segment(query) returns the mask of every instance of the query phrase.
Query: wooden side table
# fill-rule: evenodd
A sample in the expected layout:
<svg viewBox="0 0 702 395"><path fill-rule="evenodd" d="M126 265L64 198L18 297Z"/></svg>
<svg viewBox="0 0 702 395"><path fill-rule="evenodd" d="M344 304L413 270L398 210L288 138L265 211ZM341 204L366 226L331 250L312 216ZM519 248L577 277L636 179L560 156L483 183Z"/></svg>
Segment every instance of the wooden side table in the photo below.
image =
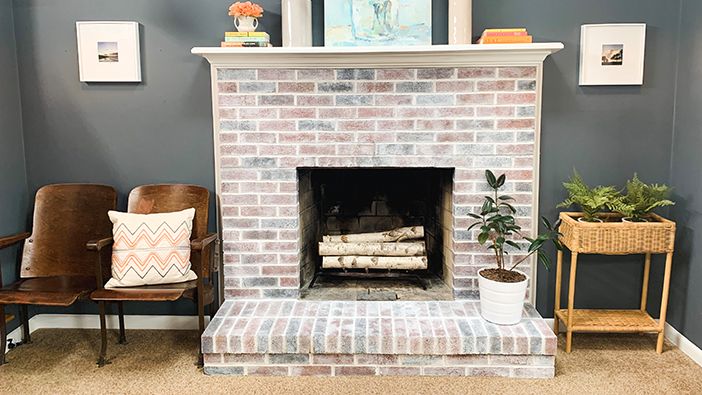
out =
<svg viewBox="0 0 702 395"><path fill-rule="evenodd" d="M557 258L554 321L554 333L559 334L559 323L562 319L566 326L566 352L571 352L573 332L636 333L651 332L658 333L656 352L662 353L664 341L664 330L668 299L674 245L675 223L655 214L650 215L653 222L645 223L621 223L615 214L605 214L606 223L589 223L576 221L583 213L560 213L562 223L559 229L563 236L559 239L571 251L570 272L567 309L561 309L560 297L561 291L563 251L558 251ZM636 254L645 254L643 284L639 309L617 310L595 309L574 309L574 303L577 263L579 254L625 255ZM649 278L652 254L666 254L666 259L659 322L655 321L646 311Z"/></svg>

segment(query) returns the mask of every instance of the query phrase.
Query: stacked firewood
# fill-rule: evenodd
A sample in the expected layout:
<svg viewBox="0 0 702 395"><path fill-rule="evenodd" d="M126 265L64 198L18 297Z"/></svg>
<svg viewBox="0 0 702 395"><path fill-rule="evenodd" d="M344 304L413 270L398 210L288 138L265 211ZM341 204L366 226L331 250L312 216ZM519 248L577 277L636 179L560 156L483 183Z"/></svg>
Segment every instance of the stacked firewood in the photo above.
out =
<svg viewBox="0 0 702 395"><path fill-rule="evenodd" d="M418 270L427 268L427 257L423 226L416 226L412 227L404 227L382 232L338 235L323 235L323 241L319 243L319 255L323 257L322 268L353 269L379 269Z"/></svg>

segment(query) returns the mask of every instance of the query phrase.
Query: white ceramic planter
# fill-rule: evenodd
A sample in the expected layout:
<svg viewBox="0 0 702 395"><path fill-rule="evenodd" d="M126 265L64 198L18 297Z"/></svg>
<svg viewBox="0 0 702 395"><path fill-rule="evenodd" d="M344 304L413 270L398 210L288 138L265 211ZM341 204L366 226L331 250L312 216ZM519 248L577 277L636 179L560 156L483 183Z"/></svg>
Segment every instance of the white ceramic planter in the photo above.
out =
<svg viewBox="0 0 702 395"><path fill-rule="evenodd" d="M481 310L481 314L484 319L490 322L501 325L512 325L517 324L521 320L528 282L529 278L524 272L518 271L527 277L524 281L516 283L506 283L493 281L483 277L480 273L486 269L481 269L478 273L480 298Z"/></svg>
<svg viewBox="0 0 702 395"><path fill-rule="evenodd" d="M281 15L282 41L284 47L312 47L312 7L311 0L281 0Z"/></svg>
<svg viewBox="0 0 702 395"><path fill-rule="evenodd" d="M237 31L242 32L254 32L258 26L258 19L254 17L248 16L238 16L233 18L235 27L236 27Z"/></svg>

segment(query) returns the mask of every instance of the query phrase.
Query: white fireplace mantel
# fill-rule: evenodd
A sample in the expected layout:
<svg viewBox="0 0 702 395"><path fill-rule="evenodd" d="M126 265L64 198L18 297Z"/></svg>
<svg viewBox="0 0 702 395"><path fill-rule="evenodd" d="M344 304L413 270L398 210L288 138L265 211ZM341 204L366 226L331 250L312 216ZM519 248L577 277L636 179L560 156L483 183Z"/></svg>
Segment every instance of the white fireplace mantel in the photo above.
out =
<svg viewBox="0 0 702 395"><path fill-rule="evenodd" d="M543 62L546 57L563 49L563 43L549 43L473 45L445 45L390 47L286 47L250 48L193 47L191 53L206 58L214 67L231 67L235 68L248 67L264 68L269 67L295 67L316 68L339 67L384 67L409 66L413 67L462 66L502 66L537 65Z"/></svg>

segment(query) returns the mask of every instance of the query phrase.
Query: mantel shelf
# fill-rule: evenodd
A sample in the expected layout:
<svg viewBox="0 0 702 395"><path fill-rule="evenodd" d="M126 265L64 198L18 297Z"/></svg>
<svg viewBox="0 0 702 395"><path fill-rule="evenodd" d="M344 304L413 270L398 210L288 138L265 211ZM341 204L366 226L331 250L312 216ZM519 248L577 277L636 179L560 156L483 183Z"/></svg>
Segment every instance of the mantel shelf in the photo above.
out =
<svg viewBox="0 0 702 395"><path fill-rule="evenodd" d="M385 47L290 47L244 48L194 47L191 52L207 59L213 66L222 67L384 67L409 66L425 67L438 66L501 66L534 65L541 64L546 57L563 49L563 43L554 43L465 45L448 45Z"/></svg>

